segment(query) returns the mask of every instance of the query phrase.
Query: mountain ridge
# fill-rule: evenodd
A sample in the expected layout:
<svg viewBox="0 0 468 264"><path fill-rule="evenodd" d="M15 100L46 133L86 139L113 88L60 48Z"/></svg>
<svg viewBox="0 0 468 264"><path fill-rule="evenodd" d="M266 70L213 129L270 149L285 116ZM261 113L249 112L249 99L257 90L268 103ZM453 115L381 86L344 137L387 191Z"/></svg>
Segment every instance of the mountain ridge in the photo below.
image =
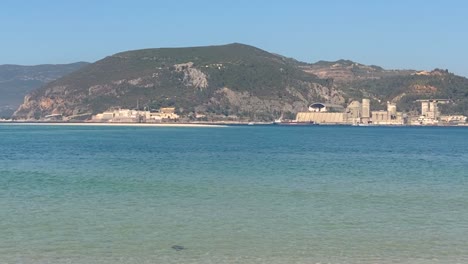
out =
<svg viewBox="0 0 468 264"><path fill-rule="evenodd" d="M48 82L52 81L88 64L87 62L74 62L76 63L62 64L51 64L29 65L24 65L6 64L0 65L0 117L4 116L7 117L11 115L20 105L23 101L25 95L31 91L40 87Z"/></svg>
<svg viewBox="0 0 468 264"><path fill-rule="evenodd" d="M345 105L352 100L370 97L375 108L383 107L386 101L394 100L404 111L417 111L416 106L410 101L417 97L422 99L438 96L453 96L456 107L447 111L466 113L465 106L468 102L468 79L444 71L440 75L422 74L415 70L387 70L375 65L366 65L347 60L340 60L333 62L320 61L316 63L306 63L268 52L252 46L238 43L224 45L178 48L145 49L120 52L104 58L50 83L26 96L24 102L14 115L19 118L40 118L48 114L78 115L87 113L94 114L114 107L135 108L137 100L142 107L155 108L162 106L176 106L182 115L193 113L204 113L216 117L232 115L251 120L271 121L282 113L293 114L299 111L306 111L309 104L318 101Z"/></svg>

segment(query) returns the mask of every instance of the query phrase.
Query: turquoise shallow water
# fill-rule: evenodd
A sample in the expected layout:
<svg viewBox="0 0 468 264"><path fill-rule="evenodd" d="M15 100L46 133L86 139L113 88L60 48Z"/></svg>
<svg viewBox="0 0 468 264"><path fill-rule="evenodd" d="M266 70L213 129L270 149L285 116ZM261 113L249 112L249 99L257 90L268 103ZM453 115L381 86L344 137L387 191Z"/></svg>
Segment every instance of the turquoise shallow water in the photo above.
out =
<svg viewBox="0 0 468 264"><path fill-rule="evenodd" d="M325 263L468 263L468 128L304 127L153 128L119 127L68 127L0 125L0 263ZM185 250L175 251L173 245L183 246Z"/></svg>

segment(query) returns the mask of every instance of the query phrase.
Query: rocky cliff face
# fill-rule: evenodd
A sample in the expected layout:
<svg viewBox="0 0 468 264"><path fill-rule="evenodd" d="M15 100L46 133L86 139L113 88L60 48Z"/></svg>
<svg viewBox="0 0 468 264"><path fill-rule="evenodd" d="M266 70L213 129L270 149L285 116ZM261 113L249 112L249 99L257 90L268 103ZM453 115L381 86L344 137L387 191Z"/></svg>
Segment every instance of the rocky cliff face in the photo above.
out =
<svg viewBox="0 0 468 264"><path fill-rule="evenodd" d="M287 87L286 90L292 100L287 100L277 97L273 97L268 99L253 95L248 92L244 92L234 91L226 87L219 89L207 103L199 106L198 110L202 112L216 112L216 109L222 109L221 113L228 115L236 115L254 117L258 120L265 121L271 121L273 117L278 117L283 113L296 113L302 111L307 111L309 105L314 102L321 98L326 101L336 104L343 104L345 100L341 93L334 89L315 84L309 84L308 90L304 93L293 87Z"/></svg>

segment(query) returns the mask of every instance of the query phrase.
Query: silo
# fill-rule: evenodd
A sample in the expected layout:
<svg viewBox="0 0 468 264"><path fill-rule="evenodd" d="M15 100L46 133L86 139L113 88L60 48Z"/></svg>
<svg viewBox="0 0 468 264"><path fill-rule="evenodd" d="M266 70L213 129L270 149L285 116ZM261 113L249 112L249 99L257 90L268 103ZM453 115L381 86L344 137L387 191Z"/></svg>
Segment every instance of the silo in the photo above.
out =
<svg viewBox="0 0 468 264"><path fill-rule="evenodd" d="M436 101L431 101L429 104L430 110L430 118L438 119L437 118L439 117L438 102Z"/></svg>
<svg viewBox="0 0 468 264"><path fill-rule="evenodd" d="M370 118L370 100L368 99L362 99L362 106L361 117L364 118Z"/></svg>
<svg viewBox="0 0 468 264"><path fill-rule="evenodd" d="M421 115L423 116L427 116L429 111L429 102L427 101L421 101Z"/></svg>
<svg viewBox="0 0 468 264"><path fill-rule="evenodd" d="M390 115L396 116L397 111L396 104L395 104L388 102L387 103L387 110Z"/></svg>

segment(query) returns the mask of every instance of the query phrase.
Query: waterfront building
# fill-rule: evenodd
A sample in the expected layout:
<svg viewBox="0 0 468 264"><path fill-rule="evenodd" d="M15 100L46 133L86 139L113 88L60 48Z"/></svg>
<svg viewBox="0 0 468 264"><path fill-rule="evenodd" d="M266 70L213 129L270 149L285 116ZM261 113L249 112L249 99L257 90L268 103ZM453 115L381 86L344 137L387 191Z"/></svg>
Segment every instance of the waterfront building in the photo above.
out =
<svg viewBox="0 0 468 264"><path fill-rule="evenodd" d="M296 116L296 122L303 122L308 123L310 122L322 124L345 124L346 122L344 107L340 105L324 103L314 103L309 106L308 112L298 112Z"/></svg>
<svg viewBox="0 0 468 264"><path fill-rule="evenodd" d="M175 112L175 108L162 108L157 112L144 111L129 109L118 109L101 113L93 116L92 121L99 122L106 122L129 123L150 123L168 121L172 120L173 121L179 119L179 116Z"/></svg>
<svg viewBox="0 0 468 264"><path fill-rule="evenodd" d="M299 112L296 116L296 121L299 122L307 122L307 123L311 122L321 124L345 124L346 122L345 123L344 113L339 113L317 112Z"/></svg>

